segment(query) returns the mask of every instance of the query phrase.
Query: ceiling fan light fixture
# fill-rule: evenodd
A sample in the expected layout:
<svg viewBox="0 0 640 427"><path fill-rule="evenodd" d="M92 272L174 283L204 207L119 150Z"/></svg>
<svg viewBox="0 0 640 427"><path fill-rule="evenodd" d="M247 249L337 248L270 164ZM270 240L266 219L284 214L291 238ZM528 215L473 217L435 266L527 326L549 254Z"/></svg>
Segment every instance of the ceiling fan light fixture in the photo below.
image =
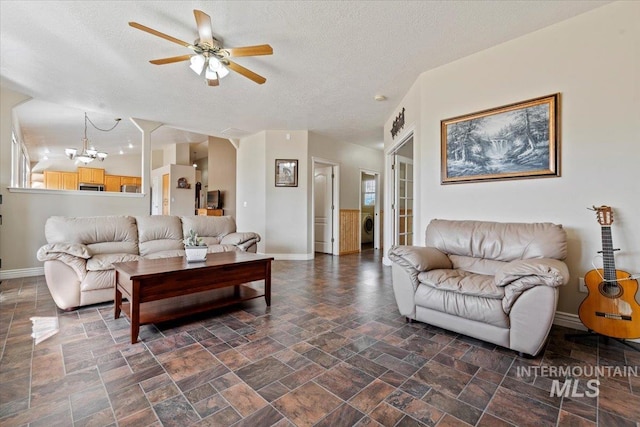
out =
<svg viewBox="0 0 640 427"><path fill-rule="evenodd" d="M208 67L205 72L205 78L208 80L217 80L219 77L219 75L209 67Z"/></svg>
<svg viewBox="0 0 640 427"><path fill-rule="evenodd" d="M227 75L229 74L229 70L217 59L219 58L211 57L209 58L208 69L209 69L216 72L218 74L218 78L223 78Z"/></svg>
<svg viewBox="0 0 640 427"><path fill-rule="evenodd" d="M201 54L197 54L199 55L195 55L190 58L190 67L196 74L201 75L203 70L205 66L206 58Z"/></svg>

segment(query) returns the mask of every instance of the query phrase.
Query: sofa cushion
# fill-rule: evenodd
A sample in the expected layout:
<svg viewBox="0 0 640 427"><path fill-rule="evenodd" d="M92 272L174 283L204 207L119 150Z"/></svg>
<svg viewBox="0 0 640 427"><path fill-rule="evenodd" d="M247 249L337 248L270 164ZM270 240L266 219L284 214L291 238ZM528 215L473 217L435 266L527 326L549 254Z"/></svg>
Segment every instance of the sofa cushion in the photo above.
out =
<svg viewBox="0 0 640 427"><path fill-rule="evenodd" d="M138 254L138 232L135 219L129 216L73 217L53 216L47 219L45 226L45 236L48 243L80 243L86 245L90 254L107 253L123 253Z"/></svg>
<svg viewBox="0 0 640 427"><path fill-rule="evenodd" d="M182 227L180 217L176 216L155 215L151 216L142 216L134 217L137 223L138 229L139 247L140 255L144 257L156 252L184 249ZM176 257L181 255L172 255Z"/></svg>
<svg viewBox="0 0 640 427"><path fill-rule="evenodd" d="M451 269L439 269L420 273L417 278L421 284L441 290L463 295L476 296L494 299L501 299L505 296L504 287L498 287L495 283L494 276L477 274L461 270Z"/></svg>
<svg viewBox="0 0 640 427"><path fill-rule="evenodd" d="M148 255L143 258L147 259L170 258L173 257L181 257L185 256L185 252L184 249L168 249L170 250L166 250L149 253Z"/></svg>
<svg viewBox="0 0 640 427"><path fill-rule="evenodd" d="M236 231L236 225L234 219L230 216L217 217L197 216L181 216L182 226L182 232L183 236L188 235L190 230L193 230L198 236L202 238L202 242L207 245L216 245L220 243L223 237Z"/></svg>
<svg viewBox="0 0 640 427"><path fill-rule="evenodd" d="M561 225L549 223L505 223L481 221L458 221L433 219L427 227L425 236L426 246L432 246L449 255L458 255L502 261L511 261L516 259L539 258L565 259L567 252L567 240L566 233Z"/></svg>
<svg viewBox="0 0 640 427"><path fill-rule="evenodd" d="M509 328L509 319L503 310L501 299L481 297L444 290L422 284L416 289L415 300L416 306L423 307L460 317L485 323L500 327Z"/></svg>
<svg viewBox="0 0 640 427"><path fill-rule="evenodd" d="M137 261L142 258L136 254L132 254L120 253L118 254L96 254L91 258L87 260L86 267L88 271L96 271L109 270L113 269L112 263L135 261Z"/></svg>

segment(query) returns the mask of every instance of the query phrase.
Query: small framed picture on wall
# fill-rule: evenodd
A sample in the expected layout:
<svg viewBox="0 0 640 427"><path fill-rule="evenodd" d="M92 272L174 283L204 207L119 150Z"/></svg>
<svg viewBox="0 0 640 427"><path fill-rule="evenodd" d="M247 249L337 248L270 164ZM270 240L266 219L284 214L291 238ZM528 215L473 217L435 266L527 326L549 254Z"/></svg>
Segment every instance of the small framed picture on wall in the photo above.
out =
<svg viewBox="0 0 640 427"><path fill-rule="evenodd" d="M298 187L298 159L275 159L275 187Z"/></svg>

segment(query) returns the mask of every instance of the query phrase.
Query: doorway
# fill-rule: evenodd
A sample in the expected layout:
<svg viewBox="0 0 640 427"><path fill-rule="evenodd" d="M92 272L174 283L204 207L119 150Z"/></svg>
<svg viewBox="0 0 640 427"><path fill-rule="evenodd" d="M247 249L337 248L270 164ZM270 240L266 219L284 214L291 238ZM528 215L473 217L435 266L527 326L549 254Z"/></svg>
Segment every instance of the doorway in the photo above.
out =
<svg viewBox="0 0 640 427"><path fill-rule="evenodd" d="M380 248L380 223L379 219L380 213L379 173L375 172L361 170L360 189L361 187L360 208L361 217L360 222L361 250L376 249Z"/></svg>
<svg viewBox="0 0 640 427"><path fill-rule="evenodd" d="M414 223L414 182L413 159L413 135L410 135L398 148L393 154L392 162L393 180L393 200L392 204L393 216L393 245L413 245Z"/></svg>
<svg viewBox="0 0 640 427"><path fill-rule="evenodd" d="M314 177L312 190L313 214L313 252L339 255L338 234L339 223L338 216L338 180L339 165L322 160L313 159L313 175Z"/></svg>
<svg viewBox="0 0 640 427"><path fill-rule="evenodd" d="M162 215L170 215L169 196L169 174L163 174L162 177Z"/></svg>

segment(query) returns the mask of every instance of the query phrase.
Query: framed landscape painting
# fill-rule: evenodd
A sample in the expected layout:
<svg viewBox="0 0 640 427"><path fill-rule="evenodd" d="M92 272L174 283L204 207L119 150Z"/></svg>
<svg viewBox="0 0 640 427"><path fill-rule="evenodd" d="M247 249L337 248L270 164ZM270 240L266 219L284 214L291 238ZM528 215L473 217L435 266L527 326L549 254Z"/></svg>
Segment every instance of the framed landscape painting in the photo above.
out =
<svg viewBox="0 0 640 427"><path fill-rule="evenodd" d="M441 184L512 179L559 176L559 94L551 95L444 120L441 121Z"/></svg>

